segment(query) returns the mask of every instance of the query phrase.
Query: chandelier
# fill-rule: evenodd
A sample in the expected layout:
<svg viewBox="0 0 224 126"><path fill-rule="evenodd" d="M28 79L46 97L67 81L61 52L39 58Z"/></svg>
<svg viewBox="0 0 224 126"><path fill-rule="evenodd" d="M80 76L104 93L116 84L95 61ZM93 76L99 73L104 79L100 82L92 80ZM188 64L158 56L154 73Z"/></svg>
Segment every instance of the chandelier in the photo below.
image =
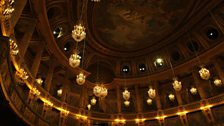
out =
<svg viewBox="0 0 224 126"><path fill-rule="evenodd" d="M84 72L80 72L77 76L76 80L77 84L82 85L86 82L85 81L86 76L82 73Z"/></svg>
<svg viewBox="0 0 224 126"><path fill-rule="evenodd" d="M201 69L199 71L200 77L205 80L208 80L210 76L210 74L209 70L203 67L201 67Z"/></svg>
<svg viewBox="0 0 224 126"><path fill-rule="evenodd" d="M154 98L156 97L156 90L150 87L148 91L148 96L153 99Z"/></svg>
<svg viewBox="0 0 224 126"><path fill-rule="evenodd" d="M150 105L152 104L152 99L150 98L147 99L147 104Z"/></svg>
<svg viewBox="0 0 224 126"><path fill-rule="evenodd" d="M43 81L41 78L37 78L36 80L37 84L42 85Z"/></svg>
<svg viewBox="0 0 224 126"><path fill-rule="evenodd" d="M81 55L80 57L77 53L78 52L73 52L75 53L71 55L69 59L69 65L74 68L78 67L80 64Z"/></svg>
<svg viewBox="0 0 224 126"><path fill-rule="evenodd" d="M174 101L175 100L175 96L173 94L169 94L168 97L170 101Z"/></svg>
<svg viewBox="0 0 224 126"><path fill-rule="evenodd" d="M1 16L5 18L5 19L9 19L11 16L11 15L14 11L15 10L13 6L14 4L14 0L1 0L0 3L0 10Z"/></svg>
<svg viewBox="0 0 224 126"><path fill-rule="evenodd" d="M176 77L174 78L173 87L175 91L180 91L182 89L182 85L180 81L178 81Z"/></svg>
<svg viewBox="0 0 224 126"><path fill-rule="evenodd" d="M91 104L88 104L87 107L89 111L91 108Z"/></svg>
<svg viewBox="0 0 224 126"><path fill-rule="evenodd" d="M216 78L213 83L216 85L214 86L220 87L218 86L222 86L222 82L221 79L218 79Z"/></svg>
<svg viewBox="0 0 224 126"><path fill-rule="evenodd" d="M57 90L57 96L61 97L63 92L63 90L61 88Z"/></svg>
<svg viewBox="0 0 224 126"><path fill-rule="evenodd" d="M80 24L76 25L75 24L73 31L72 32L72 36L75 41L78 42L83 41L81 40L85 39L86 36L85 27Z"/></svg>
<svg viewBox="0 0 224 126"><path fill-rule="evenodd" d="M130 101L126 100L125 99L124 104L127 108L130 104Z"/></svg>
<svg viewBox="0 0 224 126"><path fill-rule="evenodd" d="M91 105L95 105L97 101L94 96L91 100Z"/></svg>
<svg viewBox="0 0 224 126"><path fill-rule="evenodd" d="M193 86L190 90L191 94L196 95L197 93L197 89L194 87Z"/></svg>
<svg viewBox="0 0 224 126"><path fill-rule="evenodd" d="M106 87L102 84L96 84L96 85L93 89L93 91L94 95L100 98L105 98L107 96L108 92Z"/></svg>

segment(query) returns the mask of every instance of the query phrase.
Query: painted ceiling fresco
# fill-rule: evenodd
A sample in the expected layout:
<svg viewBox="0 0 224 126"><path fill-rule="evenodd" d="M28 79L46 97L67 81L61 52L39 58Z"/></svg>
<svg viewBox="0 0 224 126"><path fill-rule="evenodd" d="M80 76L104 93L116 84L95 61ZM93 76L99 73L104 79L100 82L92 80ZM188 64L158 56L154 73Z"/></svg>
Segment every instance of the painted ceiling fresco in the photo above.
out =
<svg viewBox="0 0 224 126"><path fill-rule="evenodd" d="M174 31L175 26L182 21L184 16L188 10L188 1L184 0L106 0L99 3L99 5L94 6L93 22L96 36L102 41L104 45L112 46L115 48L123 48L129 50L136 49L136 47L144 47L146 43L148 45L157 43L160 40L166 35Z"/></svg>

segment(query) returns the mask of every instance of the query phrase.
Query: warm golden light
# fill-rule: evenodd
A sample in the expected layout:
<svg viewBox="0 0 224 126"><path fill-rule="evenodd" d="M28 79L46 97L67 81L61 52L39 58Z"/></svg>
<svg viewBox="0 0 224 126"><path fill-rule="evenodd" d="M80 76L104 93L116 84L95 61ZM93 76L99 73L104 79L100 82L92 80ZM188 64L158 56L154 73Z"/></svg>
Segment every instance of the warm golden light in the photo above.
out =
<svg viewBox="0 0 224 126"><path fill-rule="evenodd" d="M213 106L211 105L208 105L200 107L201 110L204 110L209 109Z"/></svg>
<svg viewBox="0 0 224 126"><path fill-rule="evenodd" d="M152 99L148 98L147 100L147 104L150 105L152 104Z"/></svg>
<svg viewBox="0 0 224 126"><path fill-rule="evenodd" d="M185 115L189 112L185 111L181 111L183 112L177 112L177 115Z"/></svg>
<svg viewBox="0 0 224 126"><path fill-rule="evenodd" d="M197 89L194 87L193 86L190 90L191 94L196 95L197 93Z"/></svg>
<svg viewBox="0 0 224 126"><path fill-rule="evenodd" d="M208 80L210 76L210 74L209 70L203 67L201 67L201 69L199 71L200 77L205 80Z"/></svg>
<svg viewBox="0 0 224 126"><path fill-rule="evenodd" d="M107 95L108 94L107 89L103 84L96 84L96 85L93 89L93 91L94 95L100 98L105 98Z"/></svg>
<svg viewBox="0 0 224 126"><path fill-rule="evenodd" d="M81 55L80 57L77 53L78 52L73 52L75 53L71 55L69 59L69 65L74 68L78 67L80 64Z"/></svg>
<svg viewBox="0 0 224 126"><path fill-rule="evenodd" d="M57 91L57 96L61 97L62 95L63 91L64 90L60 89L58 90Z"/></svg>
<svg viewBox="0 0 224 126"><path fill-rule="evenodd" d="M42 85L43 81L42 78L37 78L36 80L37 84Z"/></svg>
<svg viewBox="0 0 224 126"><path fill-rule="evenodd" d="M85 79L86 77L83 72L80 72L77 76L76 80L77 84L82 85L85 83Z"/></svg>
<svg viewBox="0 0 224 126"><path fill-rule="evenodd" d="M222 86L222 82L221 79L218 79L216 78L213 83L216 85L214 86L220 87L218 86Z"/></svg>
<svg viewBox="0 0 224 126"><path fill-rule="evenodd" d="M126 101L129 100L130 96L130 92L126 89L125 89L122 94L123 94L124 101L125 99Z"/></svg>
<svg viewBox="0 0 224 126"><path fill-rule="evenodd" d="M78 119L87 120L88 117L83 115L77 114L75 114L76 118Z"/></svg>
<svg viewBox="0 0 224 126"><path fill-rule="evenodd" d="M13 55L17 55L19 52L18 46L16 42L12 39L10 37L9 41L10 45L10 54Z"/></svg>
<svg viewBox="0 0 224 126"><path fill-rule="evenodd" d="M170 99L168 100L174 101L175 99L175 95L171 94L169 94L168 98Z"/></svg>
<svg viewBox="0 0 224 126"><path fill-rule="evenodd" d="M180 81L177 80L177 78L172 79L174 80L173 85L174 90L176 91L180 91L182 89L182 85Z"/></svg>
<svg viewBox="0 0 224 126"><path fill-rule="evenodd" d="M139 118L135 119L135 122L138 123L142 123L147 119L137 119Z"/></svg>
<svg viewBox="0 0 224 126"><path fill-rule="evenodd" d="M29 76L28 75L26 71L22 68L21 68L17 71L16 72L16 76L17 76L22 79L24 80L28 79Z"/></svg>
<svg viewBox="0 0 224 126"><path fill-rule="evenodd" d="M124 100L124 104L127 108L130 104L130 101L126 100L125 102Z"/></svg>
<svg viewBox="0 0 224 126"><path fill-rule="evenodd" d="M91 100L91 105L95 105L97 101L94 96Z"/></svg>
<svg viewBox="0 0 224 126"><path fill-rule="evenodd" d="M161 116L157 116L156 119L161 120L165 119L167 116L165 115Z"/></svg>
<svg viewBox="0 0 224 126"><path fill-rule="evenodd" d="M86 34L84 25L83 27L82 24L77 24L79 25L75 25L73 31L72 32L72 36L75 41L78 42L82 41L84 38L85 40Z"/></svg>
<svg viewBox="0 0 224 126"><path fill-rule="evenodd" d="M123 124L127 121L124 119L115 119L114 121L117 123L122 123Z"/></svg>
<svg viewBox="0 0 224 126"><path fill-rule="evenodd" d="M88 104L87 107L89 111L91 108L91 104Z"/></svg>
<svg viewBox="0 0 224 126"><path fill-rule="evenodd" d="M7 19L11 18L11 16L14 11L15 10L13 6L14 4L14 0L1 0L0 3L0 10L1 18L3 18Z"/></svg>
<svg viewBox="0 0 224 126"><path fill-rule="evenodd" d="M156 97L156 90L150 87L148 91L148 96L153 99L154 98Z"/></svg>

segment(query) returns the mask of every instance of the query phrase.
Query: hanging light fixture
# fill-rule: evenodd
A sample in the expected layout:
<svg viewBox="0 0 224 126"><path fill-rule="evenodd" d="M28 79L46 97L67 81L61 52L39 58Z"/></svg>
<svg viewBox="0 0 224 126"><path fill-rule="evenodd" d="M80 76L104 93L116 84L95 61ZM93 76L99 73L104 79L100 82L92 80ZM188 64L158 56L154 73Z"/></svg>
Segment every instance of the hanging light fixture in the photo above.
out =
<svg viewBox="0 0 224 126"><path fill-rule="evenodd" d="M76 51L70 56L69 61L69 65L74 68L78 67L80 64L81 55L80 57Z"/></svg>
<svg viewBox="0 0 224 126"><path fill-rule="evenodd" d="M126 100L125 99L124 104L127 108L130 104L130 101Z"/></svg>
<svg viewBox="0 0 224 126"><path fill-rule="evenodd" d="M16 42L12 39L10 37L9 41L10 45L10 54L15 55L17 55L19 52L18 46Z"/></svg>
<svg viewBox="0 0 224 126"><path fill-rule="evenodd" d="M205 80L208 80L210 76L210 74L209 70L202 66L200 70L199 71L200 77Z"/></svg>
<svg viewBox="0 0 224 126"><path fill-rule="evenodd" d="M97 101L94 96L91 100L91 105L95 105Z"/></svg>
<svg viewBox="0 0 224 126"><path fill-rule="evenodd" d="M13 6L14 6L14 0L1 0L0 5L0 10L1 18L3 18L7 19L11 18L11 16L14 11L15 10Z"/></svg>
<svg viewBox="0 0 224 126"><path fill-rule="evenodd" d="M216 78L213 83L216 85L214 86L218 86L216 87L222 86L222 82L221 79Z"/></svg>
<svg viewBox="0 0 224 126"><path fill-rule="evenodd" d="M96 84L96 85L93 89L93 91L94 95L100 98L105 98L107 96L108 92L106 87L102 84Z"/></svg>
<svg viewBox="0 0 224 126"><path fill-rule="evenodd" d="M87 107L89 111L91 108L91 104L88 104Z"/></svg>
<svg viewBox="0 0 224 126"><path fill-rule="evenodd" d="M150 87L148 91L148 96L152 99L156 97L156 90L151 87Z"/></svg>
<svg viewBox="0 0 224 126"><path fill-rule="evenodd" d="M57 90L57 96L61 97L63 92L63 90L61 88Z"/></svg>
<svg viewBox="0 0 224 126"><path fill-rule="evenodd" d="M36 80L37 84L42 85L43 81L42 78L37 78Z"/></svg>
<svg viewBox="0 0 224 126"><path fill-rule="evenodd" d="M180 91L182 89L182 85L180 81L178 81L178 79L176 77L172 80L174 80L173 85L173 87L175 91Z"/></svg>
<svg viewBox="0 0 224 126"><path fill-rule="evenodd" d="M78 42L83 41L81 40L85 39L86 35L85 28L81 23L76 25L75 24L73 31L72 32L72 36L75 41Z"/></svg>
<svg viewBox="0 0 224 126"><path fill-rule="evenodd" d="M170 101L174 101L175 99L175 95L171 94L169 94L168 97Z"/></svg>
<svg viewBox="0 0 224 126"><path fill-rule="evenodd" d="M80 72L77 76L76 80L77 84L82 85L85 83L85 79L86 77L83 72Z"/></svg>
<svg viewBox="0 0 224 126"><path fill-rule="evenodd" d="M190 90L190 91L192 95L196 95L197 93L197 89L194 87L193 86Z"/></svg>
<svg viewBox="0 0 224 126"><path fill-rule="evenodd" d="M147 104L150 105L152 104L152 99L150 98L147 99Z"/></svg>

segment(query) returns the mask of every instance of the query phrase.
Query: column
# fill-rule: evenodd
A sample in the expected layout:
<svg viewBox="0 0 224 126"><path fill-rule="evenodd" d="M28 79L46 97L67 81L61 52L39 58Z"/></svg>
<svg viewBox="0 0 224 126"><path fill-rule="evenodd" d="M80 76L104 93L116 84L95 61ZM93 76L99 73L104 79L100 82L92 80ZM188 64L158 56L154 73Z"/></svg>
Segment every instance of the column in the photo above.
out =
<svg viewBox="0 0 224 126"><path fill-rule="evenodd" d="M120 90L120 86L118 84L116 87L116 92L117 100L116 98L117 102L117 109L118 113L121 113L121 100L120 96L121 96Z"/></svg>
<svg viewBox="0 0 224 126"><path fill-rule="evenodd" d="M53 60L50 64L47 75L45 82L46 86L45 87L47 88L45 88L49 93L51 85L54 71L55 65L54 61Z"/></svg>
<svg viewBox="0 0 224 126"><path fill-rule="evenodd" d="M155 97L157 108L158 110L162 110L162 105L161 104L159 91L158 87L158 83L156 82L152 82L156 84L154 84L155 86L154 85L156 92L156 97Z"/></svg>
<svg viewBox="0 0 224 126"><path fill-rule="evenodd" d="M42 54L44 49L44 47L41 47L35 57L31 68L31 71L34 77L36 77L36 76L38 72L41 61Z"/></svg>
<svg viewBox="0 0 224 126"><path fill-rule="evenodd" d="M188 122L186 114L181 114L180 116L179 114L180 121L181 119L182 126L188 126L189 125Z"/></svg>
<svg viewBox="0 0 224 126"><path fill-rule="evenodd" d="M201 98L202 99L206 99L206 94L204 90L201 82L199 78L198 77L198 71L193 71L192 74L195 84L196 87Z"/></svg>
<svg viewBox="0 0 224 126"><path fill-rule="evenodd" d="M138 113L142 112L142 103L141 105L142 101L142 100L139 94L139 90L138 85L134 85L136 86L133 88L135 88L136 98L136 103L135 101L136 105L136 108Z"/></svg>

